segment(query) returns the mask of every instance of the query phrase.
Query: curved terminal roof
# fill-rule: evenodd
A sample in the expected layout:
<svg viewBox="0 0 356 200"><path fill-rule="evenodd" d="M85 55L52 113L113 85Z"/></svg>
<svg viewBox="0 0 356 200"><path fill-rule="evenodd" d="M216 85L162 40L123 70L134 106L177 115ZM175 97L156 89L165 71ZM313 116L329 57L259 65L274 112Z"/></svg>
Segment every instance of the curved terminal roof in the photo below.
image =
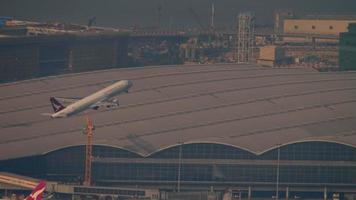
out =
<svg viewBox="0 0 356 200"><path fill-rule="evenodd" d="M109 70L49 77L0 85L0 160L41 154L65 147L85 144L86 138L82 133L87 114L93 119L96 127L93 143L126 149L145 156L165 148L182 143L212 142L235 146L259 154L280 145L304 141L329 141L356 146L356 72L327 72L321 73L310 69L296 68L265 68L252 65L217 65L175 66L166 66ZM114 109L92 110L72 117L60 119L53 119L40 114L52 112L49 100L49 96L70 97L84 97L120 79L131 79L134 84L130 93L119 96L120 108Z"/></svg>

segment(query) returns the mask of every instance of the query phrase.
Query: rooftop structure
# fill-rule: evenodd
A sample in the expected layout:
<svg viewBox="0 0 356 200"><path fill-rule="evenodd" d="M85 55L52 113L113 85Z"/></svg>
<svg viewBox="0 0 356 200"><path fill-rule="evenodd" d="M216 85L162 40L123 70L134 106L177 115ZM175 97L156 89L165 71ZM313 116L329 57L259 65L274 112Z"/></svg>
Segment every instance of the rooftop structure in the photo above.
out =
<svg viewBox="0 0 356 200"><path fill-rule="evenodd" d="M262 191L275 191L277 159L280 166L279 180L281 193L300 196L299 192L314 192L321 197L324 192L328 195L332 192L355 193L356 139L356 92L356 72L329 72L321 73L310 69L296 68L265 68L252 65L232 65L166 66L107 70L49 77L0 85L0 133L0 170L46 178L50 180L68 182L80 182L84 172L84 161L86 137L82 133L87 114L93 119L96 129L93 144L93 157L92 180L95 185L134 186L155 186L169 190L176 190L178 180L184 190L195 188L207 191L212 185L215 189L224 190L228 187L239 188L244 192L252 188L252 196ZM68 118L58 119L51 119L40 114L51 112L49 96L74 97L83 97L119 79L131 79L134 85L130 93L120 96L120 108L114 109L92 111ZM26 164L26 169L19 167Z"/></svg>

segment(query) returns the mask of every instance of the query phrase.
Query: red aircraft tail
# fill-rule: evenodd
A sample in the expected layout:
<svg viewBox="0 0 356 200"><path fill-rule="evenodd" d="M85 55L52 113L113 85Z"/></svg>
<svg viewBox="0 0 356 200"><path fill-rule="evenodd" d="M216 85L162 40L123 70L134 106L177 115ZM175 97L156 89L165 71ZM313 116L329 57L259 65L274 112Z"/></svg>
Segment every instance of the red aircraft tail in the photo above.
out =
<svg viewBox="0 0 356 200"><path fill-rule="evenodd" d="M42 200L42 196L44 191L46 187L46 185L45 181L41 181L31 193L25 200Z"/></svg>
<svg viewBox="0 0 356 200"><path fill-rule="evenodd" d="M55 113L56 113L64 109L66 107L64 106L54 97L50 97L50 101L53 109Z"/></svg>

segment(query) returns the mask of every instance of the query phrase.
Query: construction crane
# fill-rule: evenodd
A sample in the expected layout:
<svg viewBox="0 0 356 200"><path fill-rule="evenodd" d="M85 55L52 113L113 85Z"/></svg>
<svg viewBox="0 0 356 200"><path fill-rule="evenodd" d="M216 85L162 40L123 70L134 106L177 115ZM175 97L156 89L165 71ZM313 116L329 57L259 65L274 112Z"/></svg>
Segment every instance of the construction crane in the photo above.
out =
<svg viewBox="0 0 356 200"><path fill-rule="evenodd" d="M91 177L92 159L92 151L93 135L93 131L95 128L92 120L87 116L86 121L86 127L84 130L84 134L88 135L87 136L86 150L85 165L85 173L83 185L88 186L92 185L91 184Z"/></svg>

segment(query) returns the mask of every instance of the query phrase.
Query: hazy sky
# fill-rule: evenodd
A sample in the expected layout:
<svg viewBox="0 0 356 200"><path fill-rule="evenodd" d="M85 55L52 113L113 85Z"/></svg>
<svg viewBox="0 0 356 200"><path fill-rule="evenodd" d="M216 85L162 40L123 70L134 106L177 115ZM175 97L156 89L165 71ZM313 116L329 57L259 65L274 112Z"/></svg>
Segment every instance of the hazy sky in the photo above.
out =
<svg viewBox="0 0 356 200"><path fill-rule="evenodd" d="M115 27L136 25L143 26L153 26L157 24L158 13L157 8L160 3L162 6L162 24L166 26L170 24L173 26L193 26L198 24L190 12L189 7L193 8L201 19L202 23L208 25L210 18L210 10L211 0L0 0L0 16L12 16L19 19L26 19L46 22L47 21L70 22L83 24L87 23L88 18L96 15L98 25L103 26L111 26ZM293 10L299 13L310 13L315 12L321 14L352 14L356 15L356 0L215 0L216 22L216 26L233 26L238 13L242 11L253 11L256 15L258 24L272 24L273 11L283 9L288 9Z"/></svg>

